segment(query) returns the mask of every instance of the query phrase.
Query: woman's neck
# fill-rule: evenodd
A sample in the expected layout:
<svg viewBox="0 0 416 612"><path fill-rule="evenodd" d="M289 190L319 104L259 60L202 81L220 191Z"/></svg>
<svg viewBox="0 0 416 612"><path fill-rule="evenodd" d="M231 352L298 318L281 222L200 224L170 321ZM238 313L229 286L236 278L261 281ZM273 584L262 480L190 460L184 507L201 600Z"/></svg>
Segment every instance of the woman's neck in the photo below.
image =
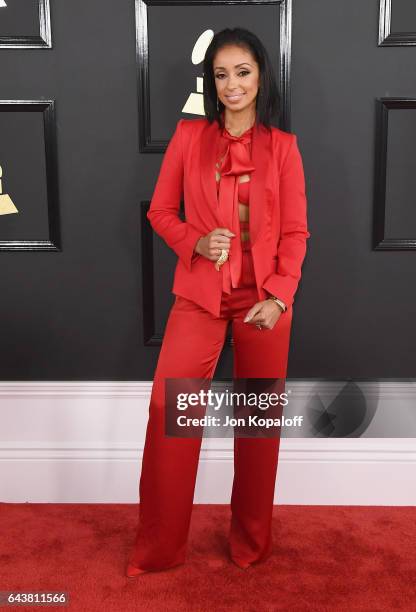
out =
<svg viewBox="0 0 416 612"><path fill-rule="evenodd" d="M232 135L238 137L253 126L255 122L256 117L255 113L251 111L240 116L239 113L227 111L229 109L225 109L222 114L223 118L223 123L228 132Z"/></svg>

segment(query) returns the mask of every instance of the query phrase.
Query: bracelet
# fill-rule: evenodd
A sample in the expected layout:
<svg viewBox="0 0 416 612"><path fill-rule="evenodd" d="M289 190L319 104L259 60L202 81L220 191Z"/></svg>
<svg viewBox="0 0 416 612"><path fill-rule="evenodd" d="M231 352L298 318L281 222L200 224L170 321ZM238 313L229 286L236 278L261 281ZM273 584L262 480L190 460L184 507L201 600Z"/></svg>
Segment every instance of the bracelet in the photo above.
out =
<svg viewBox="0 0 416 612"><path fill-rule="evenodd" d="M286 305L280 300L277 297L273 296L269 296L267 299L271 300L275 302L281 307L283 313L284 312L288 309L287 308Z"/></svg>

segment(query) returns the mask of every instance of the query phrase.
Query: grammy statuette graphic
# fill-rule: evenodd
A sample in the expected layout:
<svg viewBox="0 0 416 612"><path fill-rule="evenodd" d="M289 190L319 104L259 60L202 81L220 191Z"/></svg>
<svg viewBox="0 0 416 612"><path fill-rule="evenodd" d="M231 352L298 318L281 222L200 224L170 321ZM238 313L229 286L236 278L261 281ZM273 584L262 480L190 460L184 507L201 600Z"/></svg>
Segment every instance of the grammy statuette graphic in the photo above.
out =
<svg viewBox="0 0 416 612"><path fill-rule="evenodd" d="M205 115L203 97L203 77L197 77L197 92L191 92L181 112L203 116ZM209 46L214 35L213 30L207 29L198 38L193 48L191 58L192 64L197 65L202 63L204 59L207 47Z"/></svg>
<svg viewBox="0 0 416 612"><path fill-rule="evenodd" d="M2 181L2 168L0 165L0 215L4 215L8 214L17 213L18 211L12 200L8 194L3 194Z"/></svg>

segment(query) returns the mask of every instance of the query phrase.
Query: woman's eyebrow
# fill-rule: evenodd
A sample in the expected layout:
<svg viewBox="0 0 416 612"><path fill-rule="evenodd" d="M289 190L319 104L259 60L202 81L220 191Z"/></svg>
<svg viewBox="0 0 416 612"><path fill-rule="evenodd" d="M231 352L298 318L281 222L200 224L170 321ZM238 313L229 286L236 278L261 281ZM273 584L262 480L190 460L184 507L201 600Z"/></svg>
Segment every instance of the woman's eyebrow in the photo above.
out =
<svg viewBox="0 0 416 612"><path fill-rule="evenodd" d="M236 68L244 65L252 66L248 63L244 62L243 63L235 65L234 67ZM225 68L221 66L216 66L215 69L221 69L225 70Z"/></svg>

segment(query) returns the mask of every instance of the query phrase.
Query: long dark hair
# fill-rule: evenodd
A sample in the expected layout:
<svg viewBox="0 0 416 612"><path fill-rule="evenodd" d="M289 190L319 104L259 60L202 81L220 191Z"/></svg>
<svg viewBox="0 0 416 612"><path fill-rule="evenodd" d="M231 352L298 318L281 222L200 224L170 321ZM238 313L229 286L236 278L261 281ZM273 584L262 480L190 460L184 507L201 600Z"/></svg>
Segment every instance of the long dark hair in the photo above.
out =
<svg viewBox="0 0 416 612"><path fill-rule="evenodd" d="M203 66L203 87L204 109L207 120L211 123L216 120L222 128L222 119L221 115L224 109L222 102L218 99L218 110L217 106L217 94L213 66L214 57L221 48L228 45L236 45L246 49L252 54L259 66L259 89L256 100L256 123L261 123L268 128L277 120L281 109L280 95L267 51L257 36L245 28L237 28L232 29L226 28L215 34L206 51Z"/></svg>

